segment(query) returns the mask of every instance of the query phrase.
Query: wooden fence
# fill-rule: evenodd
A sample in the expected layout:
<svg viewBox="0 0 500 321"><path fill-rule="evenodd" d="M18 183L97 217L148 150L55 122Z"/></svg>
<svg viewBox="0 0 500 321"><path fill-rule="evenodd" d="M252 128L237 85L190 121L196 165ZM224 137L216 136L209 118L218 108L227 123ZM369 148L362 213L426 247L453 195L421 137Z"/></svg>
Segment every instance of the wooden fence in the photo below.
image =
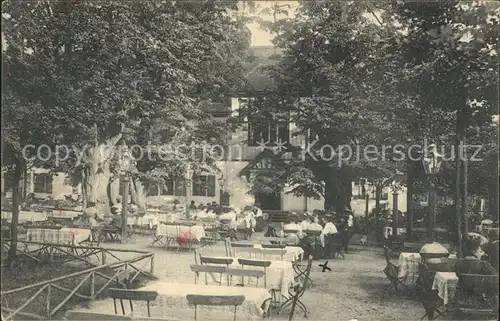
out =
<svg viewBox="0 0 500 321"><path fill-rule="evenodd" d="M93 266L84 270L49 280L26 286L1 292L2 303L1 310L5 321L10 320L15 316L41 320L49 319L56 313L73 297L90 300L94 300L112 283L118 287L126 287L125 280L132 283L140 274L152 279L158 279L153 275L154 263L154 254L146 251L136 251L120 249L104 249L104 248L42 243L19 241L20 255L39 263L50 261L51 262L65 263L69 260L81 262ZM22 311L39 296L45 296L46 300L44 316ZM21 306L13 309L4 305L9 296L18 296L22 292L28 292L37 290L32 296L23 302ZM51 303L51 294L53 289L68 292L67 296L54 307ZM72 288L63 287L60 283L71 278L81 278L78 284ZM89 293L79 293L78 291L86 282L89 286ZM96 278L102 278L105 282L96 289ZM58 253L67 257L62 260L55 260ZM102 273L109 270L113 271L112 276ZM8 242L3 241L3 246L8 250ZM120 254L127 254L128 258L119 258ZM95 258L94 263L88 258ZM37 245L35 250L29 248ZM6 317L4 312L8 314Z"/></svg>

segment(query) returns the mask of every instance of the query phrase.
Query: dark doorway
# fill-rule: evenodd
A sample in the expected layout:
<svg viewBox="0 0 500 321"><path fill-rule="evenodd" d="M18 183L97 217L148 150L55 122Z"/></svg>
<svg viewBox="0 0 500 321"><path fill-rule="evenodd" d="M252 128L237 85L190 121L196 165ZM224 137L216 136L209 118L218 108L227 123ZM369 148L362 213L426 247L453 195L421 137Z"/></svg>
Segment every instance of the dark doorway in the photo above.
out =
<svg viewBox="0 0 500 321"><path fill-rule="evenodd" d="M255 202L256 204L260 204L260 208L263 210L281 210L281 193L256 193L255 196Z"/></svg>

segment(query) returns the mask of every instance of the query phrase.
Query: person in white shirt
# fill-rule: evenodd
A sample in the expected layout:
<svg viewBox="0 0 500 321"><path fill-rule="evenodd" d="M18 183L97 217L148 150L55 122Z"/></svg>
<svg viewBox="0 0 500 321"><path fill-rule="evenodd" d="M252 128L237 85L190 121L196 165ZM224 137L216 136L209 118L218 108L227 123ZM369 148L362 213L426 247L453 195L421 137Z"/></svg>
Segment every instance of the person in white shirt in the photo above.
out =
<svg viewBox="0 0 500 321"><path fill-rule="evenodd" d="M259 207L255 206L253 208L253 212L255 213L255 217L263 217L263 213L262 211Z"/></svg>

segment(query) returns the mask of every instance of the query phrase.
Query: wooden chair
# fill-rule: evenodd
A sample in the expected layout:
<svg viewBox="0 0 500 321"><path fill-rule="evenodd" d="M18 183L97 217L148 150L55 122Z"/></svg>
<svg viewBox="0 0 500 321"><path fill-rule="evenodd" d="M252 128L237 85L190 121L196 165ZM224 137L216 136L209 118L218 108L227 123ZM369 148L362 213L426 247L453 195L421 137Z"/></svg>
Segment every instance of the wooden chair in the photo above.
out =
<svg viewBox="0 0 500 321"><path fill-rule="evenodd" d="M252 269L229 268L225 270L229 277L229 281L230 285L232 282L232 277L236 276L241 278L241 283L236 285L240 286L244 286L245 282L244 278L246 277L251 278L256 278L256 286L258 286L259 280L259 279L264 277L265 275L264 271L260 270Z"/></svg>
<svg viewBox="0 0 500 321"><path fill-rule="evenodd" d="M118 298L120 301L121 308L123 316L125 315L125 311L124 307L123 300L129 300L130 306L131 311L133 312L133 308L132 301L147 301L147 307L148 317L150 317L150 301L156 300L158 293L155 291L147 291L135 290L121 289L111 288L109 290L110 296L113 300L115 314L118 314L117 310L116 301Z"/></svg>
<svg viewBox="0 0 500 321"><path fill-rule="evenodd" d="M383 271L387 278L390 282L387 286L385 290L385 292L387 295L391 287L393 287L397 293L398 291L398 285L401 285L407 289L408 289L405 283L404 283L406 278L405 277L401 277L401 278L398 276L399 272L399 267L390 261L390 257L389 248L386 246L384 246L384 255L386 263L386 267Z"/></svg>
<svg viewBox="0 0 500 321"><path fill-rule="evenodd" d="M200 255L200 263L201 265L206 264L211 264L229 267L230 264L232 264L234 259L230 257L223 258L215 257L204 257ZM215 278L213 274L211 274L213 281L217 283L218 282ZM229 285L229 275L226 280L228 285Z"/></svg>
<svg viewBox="0 0 500 321"><path fill-rule="evenodd" d="M261 258L263 249L259 248L249 247L235 247L237 248L233 248L233 256L236 257L238 253L238 255L244 255L248 257L249 258L255 258L253 259Z"/></svg>
<svg viewBox="0 0 500 321"><path fill-rule="evenodd" d="M245 300L245 296L241 295L237 296L228 296L206 295L201 295L189 294L185 296L187 300L190 305L194 305L195 309L195 321L197 320L197 308L199 305L206 306L234 306L234 321L236 321L237 307L241 305Z"/></svg>
<svg viewBox="0 0 500 321"><path fill-rule="evenodd" d="M322 232L321 230L306 230L305 232L307 236L311 243L311 250L312 248L311 255L312 253L314 259L320 259L320 257L322 253L321 236Z"/></svg>
<svg viewBox="0 0 500 321"><path fill-rule="evenodd" d="M499 294L498 290L499 282L499 275L460 274L459 276L459 281L457 287L456 298L457 310L456 312L458 316L464 316L468 319L479 317L483 320L497 318L499 313L498 302Z"/></svg>
<svg viewBox="0 0 500 321"><path fill-rule="evenodd" d="M64 319L67 320L82 321L87 320L91 321L98 320L106 320L127 321L131 320L133 319L129 316L112 314L106 314L89 312L79 311L70 311L72 310L65 312L65 315Z"/></svg>
<svg viewBox="0 0 500 321"><path fill-rule="evenodd" d="M304 312L304 315L307 319L307 312L308 314L307 308L304 303L300 300L303 295L308 287L309 287L308 282L310 279L310 274L312 267L313 256L309 256L308 264L305 273L305 277L302 279L304 283L300 282L299 283L289 290L289 297L279 308L277 312L278 316L284 308L291 305L291 311L289 317L289 321L291 321L293 317L295 310L297 306Z"/></svg>
<svg viewBox="0 0 500 321"><path fill-rule="evenodd" d="M265 257L269 257L278 258L282 261L283 260L283 256L288 252L283 248L284 249L276 249L266 248L262 248L261 250L261 254L263 258Z"/></svg>
<svg viewBox="0 0 500 321"><path fill-rule="evenodd" d="M286 248L287 245L285 244L261 244L262 248L265 249L282 249Z"/></svg>
<svg viewBox="0 0 500 321"><path fill-rule="evenodd" d="M267 287L267 282L266 275L267 269L271 264L271 262L270 261L262 260L254 260L242 259L238 259L238 263L242 265L242 267L247 266L258 267L262 267L264 272L264 286Z"/></svg>
<svg viewBox="0 0 500 321"><path fill-rule="evenodd" d="M325 247L326 257L327 259L331 258L335 258L341 255L344 260L345 258L343 251L344 249L343 241L342 237L343 237L342 233L334 233L336 234L331 234L325 235Z"/></svg>
<svg viewBox="0 0 500 321"><path fill-rule="evenodd" d="M432 286L434 279L436 273L439 266L435 265L428 266L430 265L418 262L419 266L419 275L415 284L415 288L418 298L421 302L426 312L420 320L422 320L427 316L429 320L436 318L443 315L444 311L439 310L443 305L443 300L439 298L437 290L432 290Z"/></svg>
<svg viewBox="0 0 500 321"><path fill-rule="evenodd" d="M231 247L236 248L252 248L255 246L251 243L242 243L232 242L230 243Z"/></svg>
<svg viewBox="0 0 500 321"><path fill-rule="evenodd" d="M225 258L213 257L206 257L200 256L200 263L203 264L215 264L228 266L233 263L234 259L229 257Z"/></svg>
<svg viewBox="0 0 500 321"><path fill-rule="evenodd" d="M195 272L195 284L197 284L199 279L199 274L201 273L205 273L205 285L208 285L208 281L207 274L218 273L220 276L218 281L216 280L217 283L222 284L222 274L226 273L227 268L223 266L205 265L190 265L190 267L191 271Z"/></svg>

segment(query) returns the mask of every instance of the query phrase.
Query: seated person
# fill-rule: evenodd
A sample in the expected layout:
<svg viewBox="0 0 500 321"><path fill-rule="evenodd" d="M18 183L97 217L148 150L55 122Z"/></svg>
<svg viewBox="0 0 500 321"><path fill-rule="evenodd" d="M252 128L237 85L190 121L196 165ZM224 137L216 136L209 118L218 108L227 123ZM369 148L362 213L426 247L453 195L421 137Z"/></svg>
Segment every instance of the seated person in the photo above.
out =
<svg viewBox="0 0 500 321"><path fill-rule="evenodd" d="M311 225L312 221L310 215L306 212L303 216L301 221L300 223L300 227L302 231L303 231L307 230L310 225Z"/></svg>
<svg viewBox="0 0 500 321"><path fill-rule="evenodd" d="M322 227L320 223L319 225L319 218L317 216L313 216L312 221L309 225L307 229L309 231L322 231L323 229L323 225Z"/></svg>
<svg viewBox="0 0 500 321"><path fill-rule="evenodd" d="M498 273L493 266L488 262L480 259L485 254L480 246L480 242L478 240L468 239L463 240L463 252L464 258L458 261L456 265L456 273L459 278L461 274L471 274L494 275Z"/></svg>
<svg viewBox="0 0 500 321"><path fill-rule="evenodd" d="M199 208L195 205L195 201L193 200L192 200L189 206L189 210L194 212L194 211L198 209Z"/></svg>
<svg viewBox="0 0 500 321"><path fill-rule="evenodd" d="M459 279L457 286L456 299L457 303L463 307L470 307L476 309L498 309L498 284L488 283L490 282L483 283L484 287L478 288L473 284L467 284L461 275L466 274L491 275L498 275L498 273L492 265L488 262L480 259L484 254L480 246L479 240L465 239L463 243L463 250L464 258L456 263L456 273Z"/></svg>

